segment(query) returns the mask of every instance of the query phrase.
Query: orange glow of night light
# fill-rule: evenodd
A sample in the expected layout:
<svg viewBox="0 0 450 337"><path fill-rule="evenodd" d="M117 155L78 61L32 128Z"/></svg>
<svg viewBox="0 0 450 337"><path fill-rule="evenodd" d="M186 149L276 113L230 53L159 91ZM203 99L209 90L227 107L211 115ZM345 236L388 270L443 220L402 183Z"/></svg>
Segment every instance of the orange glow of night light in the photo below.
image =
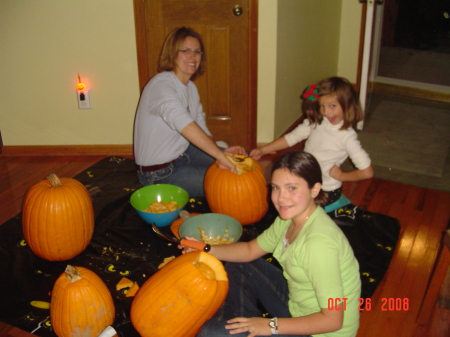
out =
<svg viewBox="0 0 450 337"><path fill-rule="evenodd" d="M78 83L76 85L76 89L81 92L82 92L86 89L86 85L83 83L81 81L79 74L78 75Z"/></svg>

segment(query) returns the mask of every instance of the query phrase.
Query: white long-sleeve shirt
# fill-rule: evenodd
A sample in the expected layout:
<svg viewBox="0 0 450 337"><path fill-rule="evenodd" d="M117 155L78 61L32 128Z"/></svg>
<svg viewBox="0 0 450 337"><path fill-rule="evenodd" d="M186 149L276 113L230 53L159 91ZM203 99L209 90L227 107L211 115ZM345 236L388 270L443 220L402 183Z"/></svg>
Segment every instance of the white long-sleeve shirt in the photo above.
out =
<svg viewBox="0 0 450 337"><path fill-rule="evenodd" d="M147 166L162 164L172 161L185 152L189 144L188 140L181 135L182 128L194 121L209 135L211 134L206 125L203 109L197 88L193 82L189 81L187 85L183 84L173 72L161 72L153 77L147 84L142 93L137 110L134 129L134 148L135 160L138 165Z"/></svg>
<svg viewBox="0 0 450 337"><path fill-rule="evenodd" d="M288 134L284 136L290 147L301 141L306 139L304 151L311 153L316 158L320 165L322 172L322 177L323 181L322 188L325 191L331 191L342 187L342 182L332 178L329 174L330 169L335 165L339 166L349 157L357 169L361 170L365 169L371 165L370 157L362 147L358 139L356 131L350 127L344 130L339 130L343 123L343 121L337 125L332 125L328 119L324 118L321 124L310 124L307 119Z"/></svg>

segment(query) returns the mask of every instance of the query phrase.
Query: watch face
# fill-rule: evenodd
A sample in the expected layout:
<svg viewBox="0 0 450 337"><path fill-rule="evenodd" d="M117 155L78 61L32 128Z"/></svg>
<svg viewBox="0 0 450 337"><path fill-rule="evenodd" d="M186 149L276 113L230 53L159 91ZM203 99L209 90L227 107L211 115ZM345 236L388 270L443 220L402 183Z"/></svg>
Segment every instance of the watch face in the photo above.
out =
<svg viewBox="0 0 450 337"><path fill-rule="evenodd" d="M271 320L269 323L269 325L271 328L275 328L275 322Z"/></svg>

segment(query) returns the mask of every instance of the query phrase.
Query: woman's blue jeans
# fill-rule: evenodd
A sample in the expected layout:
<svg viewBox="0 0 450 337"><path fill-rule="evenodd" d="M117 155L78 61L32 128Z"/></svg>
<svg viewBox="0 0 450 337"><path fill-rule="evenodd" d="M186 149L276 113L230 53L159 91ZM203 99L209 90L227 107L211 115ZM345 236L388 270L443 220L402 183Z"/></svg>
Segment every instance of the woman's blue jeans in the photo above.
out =
<svg viewBox="0 0 450 337"><path fill-rule="evenodd" d="M173 163L166 167L160 170L149 172L142 172L138 171L138 176L139 180L143 186L154 184L172 184L180 187L186 190L190 197L199 197L204 196L203 182L206 171L211 164L215 162L215 159L193 145L191 143L186 151Z"/></svg>
<svg viewBox="0 0 450 337"><path fill-rule="evenodd" d="M225 267L228 274L229 284L229 292L223 305L215 315L203 325L197 337L217 337L230 336L229 330L225 330L226 321L232 318L239 317L261 317L263 313L261 310L261 305L271 317L287 318L292 317L288 308L288 288L286 279L283 277L281 269L261 258L248 263L234 263L226 262ZM249 335L248 333L231 335L241 337ZM298 336L288 335L291 337L307 337L305 336Z"/></svg>

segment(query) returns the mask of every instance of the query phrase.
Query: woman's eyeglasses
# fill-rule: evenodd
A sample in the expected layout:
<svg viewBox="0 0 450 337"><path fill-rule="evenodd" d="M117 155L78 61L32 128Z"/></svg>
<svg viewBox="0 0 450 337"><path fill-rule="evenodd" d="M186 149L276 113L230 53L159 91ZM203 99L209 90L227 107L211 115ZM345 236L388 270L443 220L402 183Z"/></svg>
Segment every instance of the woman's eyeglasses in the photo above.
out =
<svg viewBox="0 0 450 337"><path fill-rule="evenodd" d="M183 49L178 51L184 54L189 56L193 54L196 56L199 56L203 54L203 51L197 50L193 50L195 51L188 49Z"/></svg>

